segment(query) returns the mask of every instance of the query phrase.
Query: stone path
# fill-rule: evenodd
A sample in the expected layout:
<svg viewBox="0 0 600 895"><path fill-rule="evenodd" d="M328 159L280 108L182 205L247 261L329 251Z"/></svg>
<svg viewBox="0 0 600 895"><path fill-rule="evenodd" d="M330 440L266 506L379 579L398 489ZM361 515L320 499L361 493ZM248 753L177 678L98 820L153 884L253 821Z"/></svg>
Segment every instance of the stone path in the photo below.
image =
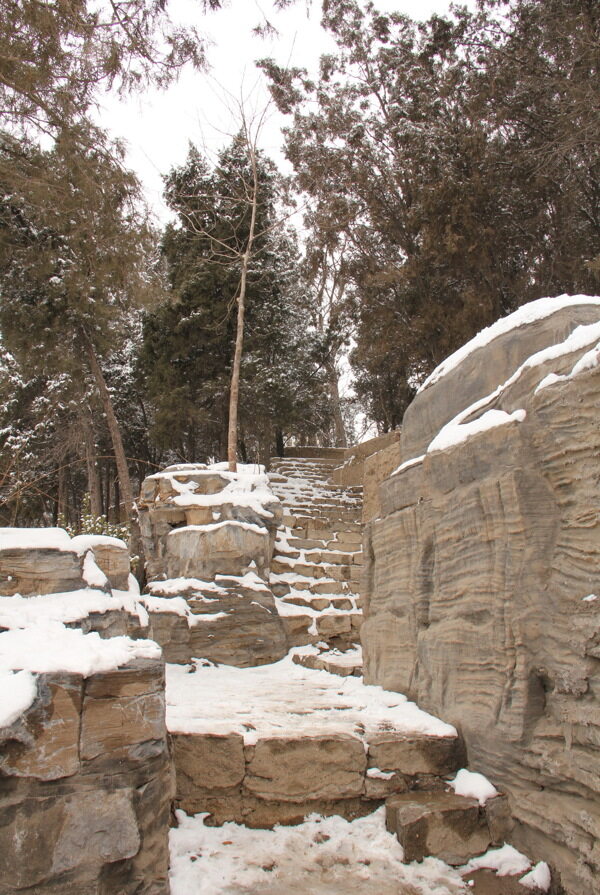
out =
<svg viewBox="0 0 600 895"><path fill-rule="evenodd" d="M466 762L456 730L419 709L402 695L363 685L359 635L362 619L360 580L362 569L362 488L331 485L330 476L339 459L292 458L272 461L269 485L283 505L283 521L277 531L269 581L291 650L285 659L256 667L217 666L205 659L167 667L167 722L172 738L180 826L171 833L172 895L240 895L260 892L278 895L298 890L311 895L454 895L465 891L485 895L512 895L516 882L481 871L464 879L452 867L503 842L507 821L504 797L492 799L493 808L481 808L475 799L454 795L447 782Z"/></svg>
<svg viewBox="0 0 600 895"><path fill-rule="evenodd" d="M344 674L361 673L361 656L358 642L362 616L359 591L362 568L362 489L358 487L345 489L330 483L329 478L339 460L307 458L273 459L269 477L271 488L284 505L284 516L277 534L270 578L271 588L278 599L278 610L284 621L290 643L295 646L320 643L330 650L324 662L315 662L316 652L298 660L333 671L338 664ZM349 651L350 655L340 657L339 653Z"/></svg>

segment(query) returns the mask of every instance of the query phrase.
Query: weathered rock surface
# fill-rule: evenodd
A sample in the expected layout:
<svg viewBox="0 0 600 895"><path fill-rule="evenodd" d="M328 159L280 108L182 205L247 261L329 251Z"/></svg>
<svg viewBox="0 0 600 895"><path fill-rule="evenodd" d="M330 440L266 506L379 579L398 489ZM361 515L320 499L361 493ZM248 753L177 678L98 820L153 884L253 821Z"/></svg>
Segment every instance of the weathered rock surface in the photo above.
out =
<svg viewBox="0 0 600 895"><path fill-rule="evenodd" d="M281 518L280 503L269 490L267 477L255 467L239 467L239 473L228 473L226 463L211 467L201 464L180 464L144 479L138 505L148 580L183 576L205 578L220 573L244 575L254 563L261 575L265 575L270 561L275 531Z"/></svg>
<svg viewBox="0 0 600 895"><path fill-rule="evenodd" d="M121 590L127 590L131 563L128 548L124 542L117 538L99 535L80 535L72 538L71 545L80 552L90 549L93 551L95 562L107 578L111 588Z"/></svg>
<svg viewBox="0 0 600 895"><path fill-rule="evenodd" d="M20 529L2 528L0 532L0 595L11 596L18 593L24 595L56 593L75 590L85 586L83 578L83 555L73 544L66 531L59 529Z"/></svg>
<svg viewBox="0 0 600 895"><path fill-rule="evenodd" d="M376 735L367 753L361 737L343 733L262 737L254 745L245 745L241 734L176 733L172 735L174 761L176 772L176 805L189 813L208 812L215 824L233 821L255 827L270 827L277 823L298 823L309 813L337 814L350 819L370 813L390 795L412 792L419 799L422 791L442 790L446 789L443 774L457 771L458 750L444 741L451 739L424 736L411 738L419 743L420 762L406 747L407 738L395 732L386 734L386 746L391 749L395 740L399 744L392 762L396 769L389 774L373 766L373 757L377 752ZM430 773L420 773L420 767L432 768Z"/></svg>
<svg viewBox="0 0 600 895"><path fill-rule="evenodd" d="M465 863L472 857L484 853L492 842L484 813L476 800L443 792L420 792L395 795L386 801L386 824L389 831L395 833L404 850L405 862L420 861L427 856L434 856L456 867Z"/></svg>
<svg viewBox="0 0 600 895"><path fill-rule="evenodd" d="M268 587L255 574L250 586L246 586L243 579L219 576L217 586L203 589L200 581L181 581L180 590L174 591L171 582L154 582L151 593L156 597L165 596L162 600L151 599L147 601L150 610L146 636L160 644L167 662L186 663L193 657L202 657L214 662L243 667L275 662L285 655L288 647L285 629L276 607L273 595ZM181 615L174 599L172 612L169 605L172 597L184 597L190 614Z"/></svg>
<svg viewBox="0 0 600 895"><path fill-rule="evenodd" d="M442 424L478 398L495 393L462 423L470 423L491 409L509 414L524 409L524 418L511 420L455 440L388 479L380 487L381 515L367 526L364 622L362 633L366 681L399 690L460 728L467 743L469 763L507 792L516 824L511 841L553 865L569 895L595 895L600 874L600 601L600 478L597 471L600 452L600 369L593 349L571 377L575 362L597 344L566 344L515 370L533 354L565 338L577 324L600 320L599 306L580 304L510 332L465 357L461 364L421 392L405 416L402 439L404 460L424 453ZM557 375L536 388L550 373Z"/></svg>
<svg viewBox="0 0 600 895"><path fill-rule="evenodd" d="M137 659L122 668L88 677L72 673L47 673L37 676L37 699L11 727L0 729L0 891L9 895L22 892L53 895L168 895L168 828L173 787L164 716L164 667L162 661Z"/></svg>
<svg viewBox="0 0 600 895"><path fill-rule="evenodd" d="M194 525L176 528L167 535L167 574L169 578L181 577L211 579L217 574L242 575L248 571L253 563L262 575L268 568L272 552L270 535L267 528L231 520L209 525Z"/></svg>

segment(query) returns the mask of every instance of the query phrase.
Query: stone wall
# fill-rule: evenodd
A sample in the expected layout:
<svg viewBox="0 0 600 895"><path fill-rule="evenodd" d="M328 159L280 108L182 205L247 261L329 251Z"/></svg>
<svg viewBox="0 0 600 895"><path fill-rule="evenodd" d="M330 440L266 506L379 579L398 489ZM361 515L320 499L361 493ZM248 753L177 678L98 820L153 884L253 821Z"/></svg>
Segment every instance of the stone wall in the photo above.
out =
<svg viewBox="0 0 600 895"><path fill-rule="evenodd" d="M55 895L168 895L168 832L173 783L165 723L164 668L162 660L137 658L120 668L86 677L77 673L57 672L36 675L37 695L32 705L8 727L0 728L0 891L5 895L22 892Z"/></svg>
<svg viewBox="0 0 600 895"><path fill-rule="evenodd" d="M508 793L516 826L511 840L525 851L550 862L569 895L596 895L600 873L600 596L600 425L599 330L578 331L581 338L564 341L577 324L600 319L597 300L511 330L469 354L446 375L420 393L406 415L402 434L403 459L410 462L379 487L380 515L367 526L365 541L366 572L363 637L366 681L399 690L459 728L467 742L469 765ZM426 450L440 429L457 413L490 392L489 396L446 427L436 449Z"/></svg>
<svg viewBox="0 0 600 895"><path fill-rule="evenodd" d="M398 445L400 437L400 429L385 434L368 440L345 450L343 463L333 471L332 481L339 486L345 487L360 486L364 485L366 464L369 458L387 449Z"/></svg>
<svg viewBox="0 0 600 895"><path fill-rule="evenodd" d="M173 734L173 751L177 782L176 805L189 813L210 812L212 824L233 821L252 827L270 827L277 823L300 823L307 815L315 812L325 815L338 814L350 819L372 812L390 795L419 790L445 789L444 777L456 771L462 759L462 744L455 736L439 737L400 734L392 731L371 736L367 746L361 737L344 733L307 736L294 735L258 738L256 743L246 745L242 734Z"/></svg>

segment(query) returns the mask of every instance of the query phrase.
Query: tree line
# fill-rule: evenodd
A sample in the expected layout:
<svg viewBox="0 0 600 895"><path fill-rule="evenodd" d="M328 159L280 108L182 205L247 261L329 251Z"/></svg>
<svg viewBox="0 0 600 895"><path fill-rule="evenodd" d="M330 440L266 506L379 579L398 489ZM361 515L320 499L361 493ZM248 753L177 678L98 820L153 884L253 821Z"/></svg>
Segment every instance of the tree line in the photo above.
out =
<svg viewBox="0 0 600 895"><path fill-rule="evenodd" d="M600 272L600 195L599 10L593 0L482 0L474 11L461 8L421 23L356 0L324 0L323 23L336 40L336 51L322 58L318 77L262 60L273 98L288 120L284 149L294 169L291 184L258 148L246 119L214 160L191 145L187 159L165 177L165 196L173 221L161 232L152 225L135 176L125 167L123 150L90 119L100 89L128 90L170 82L184 64L205 65L202 35L172 25L165 2L126 0L105 4L0 0L0 374L0 524L21 525L127 515L142 477L167 462L262 460L291 443L346 444L351 414L358 408L383 432L398 426L414 391L432 368L479 329L531 298L568 291L597 291ZM339 394L339 359L348 344L357 395L354 404ZM306 216L300 237L289 224L292 196L300 197Z"/></svg>

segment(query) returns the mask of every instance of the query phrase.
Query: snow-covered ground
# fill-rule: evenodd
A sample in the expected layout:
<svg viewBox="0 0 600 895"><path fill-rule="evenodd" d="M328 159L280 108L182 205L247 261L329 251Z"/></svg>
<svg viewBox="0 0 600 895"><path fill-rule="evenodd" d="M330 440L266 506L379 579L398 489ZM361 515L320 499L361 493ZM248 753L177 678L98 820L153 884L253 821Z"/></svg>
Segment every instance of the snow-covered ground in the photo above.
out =
<svg viewBox="0 0 600 895"><path fill-rule="evenodd" d="M304 823L294 826L277 826L272 830L251 829L234 823L227 823L220 827L204 826L205 813L190 817L181 811L177 812L178 826L170 831L171 877L171 895L290 895L295 892L304 895L456 895L473 891L466 880L473 871L488 868L501 877L511 875L521 882L524 895L534 887L547 892L550 882L548 866L542 862L531 869L530 861L510 845L491 850L457 870L434 858L428 858L419 863L402 864L403 850L395 836L385 829L385 808L380 808L370 815L350 822L338 817L309 816Z"/></svg>
<svg viewBox="0 0 600 895"><path fill-rule="evenodd" d="M324 818L313 815L300 825L288 827L279 826L271 830L255 830L231 823L218 827L205 827L203 821L204 815L189 817L182 812L177 813L179 826L170 832L172 895L286 895L297 893L304 895L405 895L455 895L466 892L460 875L442 862L432 858L417 864L402 864L403 851L396 838L385 830L385 809L380 809L373 814L350 822L336 816Z"/></svg>
<svg viewBox="0 0 600 895"><path fill-rule="evenodd" d="M184 733L242 733L247 744L255 743L260 737L350 733L366 737L379 730L394 730L438 736L451 736L456 734L455 728L420 709L403 695L363 684L360 678L339 676L298 666L289 655L278 662L258 667L244 668L197 663L193 671L189 666L167 665L167 725L170 731Z"/></svg>

